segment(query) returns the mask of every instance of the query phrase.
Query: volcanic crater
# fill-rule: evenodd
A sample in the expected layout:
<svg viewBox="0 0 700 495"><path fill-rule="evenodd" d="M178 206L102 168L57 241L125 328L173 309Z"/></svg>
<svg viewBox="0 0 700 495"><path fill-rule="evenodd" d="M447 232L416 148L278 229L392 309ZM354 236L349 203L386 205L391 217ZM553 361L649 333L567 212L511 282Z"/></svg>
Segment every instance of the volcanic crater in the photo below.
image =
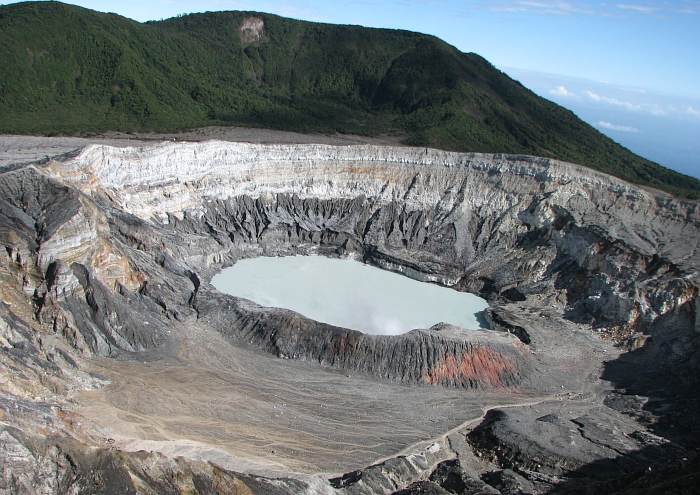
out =
<svg viewBox="0 0 700 495"><path fill-rule="evenodd" d="M668 424L680 422L697 403L687 399L698 374L697 277L700 218L696 202L680 200L572 164L527 156L453 153L431 149L366 145L260 144L208 141L117 147L99 144L38 162L6 166L0 173L0 236L5 247L1 264L3 360L29 378L13 382L17 408L10 434L25 482L61 485L72 471L92 470L130 485L162 492L168 473L178 473L175 485L224 483L262 493L370 493L399 491L417 482L440 485L440 473L456 472L485 490L496 490L493 475L540 473L520 482L541 491L575 474L599 482L585 467L597 462L624 459L632 473L650 458L667 456ZM491 304L484 314L489 329L467 330L444 324L396 335L374 335L318 322L286 309L265 307L218 291L210 283L213 275L247 257L309 255L356 259L373 266L483 297ZM674 450L687 458L697 432L690 425ZM28 434L42 420L49 434L43 441ZM641 389L653 392L654 406L637 401ZM669 413L679 399L687 405Z"/></svg>

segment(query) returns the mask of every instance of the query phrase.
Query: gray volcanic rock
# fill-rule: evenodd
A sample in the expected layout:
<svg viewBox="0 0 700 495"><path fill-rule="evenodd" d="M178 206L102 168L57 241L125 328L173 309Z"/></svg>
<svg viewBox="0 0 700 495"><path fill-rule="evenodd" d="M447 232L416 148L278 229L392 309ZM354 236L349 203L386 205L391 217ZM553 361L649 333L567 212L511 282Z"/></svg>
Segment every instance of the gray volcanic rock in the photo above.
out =
<svg viewBox="0 0 700 495"><path fill-rule="evenodd" d="M450 153L425 149L370 146L260 145L212 142L164 144L148 148L93 147L39 164L11 167L0 173L0 295L1 447L4 453L0 493L30 493L35 486L45 493L174 493L185 490L201 493L375 493L379 492L480 493L541 492L575 478L592 484L686 455L698 430L669 411L678 409L688 419L699 409L691 397L699 375L697 318L700 217L697 203L677 200L574 165L532 157ZM99 373L86 373L85 362L147 365L166 356L185 364L187 332L213 337L232 347L327 369L329 377L358 376L363 380L409 388L436 387L473 397L500 397L502 408L490 408L481 424L459 424L447 434L380 461L368 456L365 468L345 475L291 473L273 480L189 459L122 451L67 407L65 393L103 386ZM477 332L442 325L397 336L373 336L320 323L286 310L267 308L217 292L208 282L218 270L248 256L306 254L347 256L418 279L478 293L492 302L485 316L493 330ZM147 424L136 433L160 442L162 431ZM637 406L624 397L645 392L654 398ZM147 417L149 410L131 415L128 404L117 417ZM229 365L239 373L256 373L233 361ZM256 391L246 391L245 400L261 400ZM617 350L599 337L619 343Z"/></svg>
<svg viewBox="0 0 700 495"><path fill-rule="evenodd" d="M690 455L686 449L645 431L627 417L596 404L592 405L582 401L575 401L564 406L544 404L527 408L491 411L482 423L469 433L469 440L481 455L492 459L496 465L513 470L534 482L559 482L573 476L582 484L613 480L626 474L648 470L650 466L658 467ZM485 478L500 489L508 485L502 480L491 476Z"/></svg>
<svg viewBox="0 0 700 495"><path fill-rule="evenodd" d="M459 460L452 460L440 463L437 468L430 476L430 481L437 484L449 492L455 494L484 495L499 495L499 491L480 480L477 476L470 476L461 466Z"/></svg>
<svg viewBox="0 0 700 495"><path fill-rule="evenodd" d="M437 484L429 481L421 481L412 484L406 488L395 492L393 495L448 495L450 492L442 488Z"/></svg>
<svg viewBox="0 0 700 495"><path fill-rule="evenodd" d="M503 495L531 495L537 493L533 483L523 477L510 469L505 469L486 474L484 480L499 491Z"/></svg>
<svg viewBox="0 0 700 495"><path fill-rule="evenodd" d="M286 359L312 360L322 365L370 375L377 378L413 384L427 384L479 389L505 388L517 385L532 370L528 355L516 339L501 335L489 335L483 332L471 331L466 334L460 330L417 330L398 336L374 336L313 321L291 311L262 308L250 302L219 297L207 291L198 293L196 306L200 320L236 342L251 344Z"/></svg>
<svg viewBox="0 0 700 495"><path fill-rule="evenodd" d="M625 451L631 452L639 447L631 438L625 442L626 433L615 425L608 425L594 429L598 436L606 435L605 441L585 436L579 426L587 418L577 418L573 419L550 413L537 417L540 412L519 409L514 411L506 410L491 411L480 425L470 433L470 439L475 446L483 452L496 457L500 465L521 470L535 471L551 476L559 476L603 457L612 458Z"/></svg>
<svg viewBox="0 0 700 495"><path fill-rule="evenodd" d="M3 454L3 468L0 480L0 493L16 494L57 493L96 493L108 495L152 493L178 495L188 488L198 493L261 493L273 495L291 495L307 490L309 486L295 480L274 480L231 473L210 464L167 458L161 455L143 452L128 454L109 448L92 448L72 442L65 442L58 446L46 441L35 443L16 429L7 428L0 430L0 450Z"/></svg>
<svg viewBox="0 0 700 495"><path fill-rule="evenodd" d="M378 465L374 465L352 475L334 479L331 480L331 485L335 488L341 489L344 493L351 494L374 493L390 493L409 484L421 475L422 470L430 466L428 461L433 459L432 452L425 451L420 454L409 457L400 456L386 461ZM430 485L420 487L420 489L429 489Z"/></svg>

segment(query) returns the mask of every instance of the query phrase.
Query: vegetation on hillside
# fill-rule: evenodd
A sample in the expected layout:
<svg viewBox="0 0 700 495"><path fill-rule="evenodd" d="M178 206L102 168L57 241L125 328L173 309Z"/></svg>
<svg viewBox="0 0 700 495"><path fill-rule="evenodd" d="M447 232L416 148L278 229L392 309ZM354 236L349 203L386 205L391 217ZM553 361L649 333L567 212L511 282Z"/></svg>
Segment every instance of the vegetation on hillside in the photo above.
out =
<svg viewBox="0 0 700 495"><path fill-rule="evenodd" d="M631 153L576 117L573 113L531 92L475 54L463 53L434 37L412 32L310 23L250 12L228 12L197 14L143 24L112 14L105 14L56 2L28 2L0 7L0 133L58 133L73 134L108 131L164 131L212 125L244 125L308 132L402 135L409 144L454 150L533 154L575 162L635 182L689 197L700 197L700 181L672 171ZM252 16L264 20L264 29L259 40L242 42L240 24Z"/></svg>

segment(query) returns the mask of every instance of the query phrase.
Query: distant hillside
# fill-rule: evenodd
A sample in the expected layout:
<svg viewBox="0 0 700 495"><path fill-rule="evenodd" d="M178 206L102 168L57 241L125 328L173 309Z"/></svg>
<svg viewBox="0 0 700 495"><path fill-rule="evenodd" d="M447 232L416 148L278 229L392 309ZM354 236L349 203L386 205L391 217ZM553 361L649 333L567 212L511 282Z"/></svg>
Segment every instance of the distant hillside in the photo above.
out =
<svg viewBox="0 0 700 495"><path fill-rule="evenodd" d="M114 130L171 130L221 124L255 126L300 131L359 133L365 135L398 134L411 144L454 150L534 154L571 161L635 182L690 197L700 197L700 181L672 171L631 153L576 117L573 113L536 95L473 53L464 53L434 37L410 32L301 22L266 14L234 12L196 14L158 22L140 23L112 14L105 14L56 2L28 2L0 7L0 133L81 133Z"/></svg>

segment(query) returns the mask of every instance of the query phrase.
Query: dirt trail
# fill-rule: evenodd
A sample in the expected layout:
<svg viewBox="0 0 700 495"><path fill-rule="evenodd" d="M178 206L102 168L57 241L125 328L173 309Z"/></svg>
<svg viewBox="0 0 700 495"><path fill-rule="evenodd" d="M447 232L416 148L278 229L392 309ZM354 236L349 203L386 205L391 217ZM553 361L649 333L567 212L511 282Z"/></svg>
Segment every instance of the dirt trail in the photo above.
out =
<svg viewBox="0 0 700 495"><path fill-rule="evenodd" d="M380 458L372 462L370 465L376 465L387 461L393 458L410 455L420 451L433 444L445 442L449 436L466 429L481 422L490 411L496 409L501 409L534 406L557 399L557 395L550 396L545 396L532 400L513 403L507 403L489 406L482 409L482 415L469 419L460 424L437 436L427 440L422 440L411 445L394 454Z"/></svg>

